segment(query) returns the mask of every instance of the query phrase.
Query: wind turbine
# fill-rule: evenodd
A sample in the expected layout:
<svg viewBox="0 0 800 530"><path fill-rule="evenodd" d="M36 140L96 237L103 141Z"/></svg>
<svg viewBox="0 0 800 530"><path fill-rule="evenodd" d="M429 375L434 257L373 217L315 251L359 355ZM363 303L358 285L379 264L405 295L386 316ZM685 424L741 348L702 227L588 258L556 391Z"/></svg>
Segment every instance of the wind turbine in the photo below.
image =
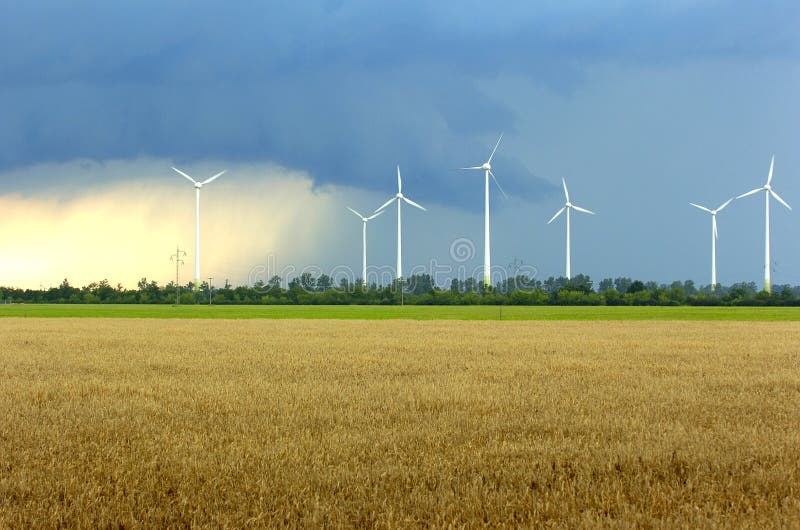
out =
<svg viewBox="0 0 800 530"><path fill-rule="evenodd" d="M711 289L715 290L717 285L716 268L716 240L718 236L716 217L717 213L725 208L733 199L733 197L714 210L705 207L691 202L689 204L699 209L709 213L712 217L712 235L711 233L712 247L711 274Z"/></svg>
<svg viewBox="0 0 800 530"><path fill-rule="evenodd" d="M491 170L492 169L491 162L502 138L502 132L499 138L487 161L480 166L466 167L458 169L465 170L483 170L485 173L485 220L484 227L485 231L484 254L484 285L489 286L491 282L490 271L491 264L490 249L490 224L489 201L489 177L491 176L503 196L507 198L507 196Z"/></svg>
<svg viewBox="0 0 800 530"><path fill-rule="evenodd" d="M765 201L766 206L765 215L765 243L764 290L769 293L771 290L770 267L770 226L769 221L770 217L769 213L770 195L791 211L791 207L771 188L771 181L773 176L774 162L774 154L771 160L769 172L767 181L765 185L738 196L737 199L752 195L761 191L765 192Z"/></svg>
<svg viewBox="0 0 800 530"><path fill-rule="evenodd" d="M382 214L384 210L379 211L368 217L364 216L350 207L346 208L362 220L362 282L365 287L367 286L367 271L366 258L367 254L366 247L366 232L367 222Z"/></svg>
<svg viewBox="0 0 800 530"><path fill-rule="evenodd" d="M195 264L195 289L199 289L200 279L200 189L205 185L210 183L224 174L227 170L224 170L201 182L198 182L186 173L172 166L173 170L193 183L196 191L196 231Z"/></svg>
<svg viewBox="0 0 800 530"><path fill-rule="evenodd" d="M401 219L401 205L403 201L411 205L424 211L427 209L406 197L402 193L402 183L400 170L398 164L397 169L397 175L398 191L396 195L390 199L375 211L375 213L379 213L387 207L394 201L397 201L397 278L398 280L402 279L402 242Z"/></svg>
<svg viewBox="0 0 800 530"><path fill-rule="evenodd" d="M570 238L570 210L574 209L579 212L595 215L594 212L580 207L571 203L570 200L567 187L564 179L562 177L562 182L566 200L566 202L564 206L554 214L547 224L551 223L566 210L566 278L571 280Z"/></svg>

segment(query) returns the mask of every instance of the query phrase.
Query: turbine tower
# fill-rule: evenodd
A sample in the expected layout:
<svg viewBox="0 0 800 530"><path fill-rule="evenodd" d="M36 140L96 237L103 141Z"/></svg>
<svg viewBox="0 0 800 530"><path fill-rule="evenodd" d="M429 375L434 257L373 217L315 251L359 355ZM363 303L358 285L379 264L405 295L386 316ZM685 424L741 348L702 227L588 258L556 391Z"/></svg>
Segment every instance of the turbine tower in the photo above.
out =
<svg viewBox="0 0 800 530"><path fill-rule="evenodd" d="M562 182L566 200L565 205L553 215L547 224L551 223L566 210L566 278L571 280L570 237L570 210L574 209L579 212L595 215L594 212L580 207L571 203L570 200L567 187L564 179L562 177Z"/></svg>
<svg viewBox="0 0 800 530"><path fill-rule="evenodd" d="M764 276L764 290L769 293L771 290L770 265L770 211L769 207L770 203L770 195L791 211L791 207L771 188L771 181L773 176L774 162L774 154L771 160L767 181L765 185L759 188L750 191L738 196L737 199L752 195L761 191L765 191L765 253Z"/></svg>
<svg viewBox="0 0 800 530"><path fill-rule="evenodd" d="M200 190L204 185L208 184L224 174L227 170L224 170L201 182L198 182L186 173L172 166L173 170L193 183L195 188L196 196L196 211L195 264L195 290L199 289L200 279Z"/></svg>
<svg viewBox="0 0 800 530"><path fill-rule="evenodd" d="M402 190L402 183L400 170L398 164L397 169L397 175L398 191L396 195L390 199L380 207L373 213L379 213L387 207L394 201L397 201L397 279L402 280L402 241L401 218L401 205L403 201L411 205L424 211L426 211L426 209L403 195Z"/></svg>
<svg viewBox="0 0 800 530"><path fill-rule="evenodd" d="M480 166L458 168L464 170L483 170L485 173L485 218L484 229L485 233L484 250L484 285L488 287L491 282L490 272L491 270L490 235L489 191L489 177L491 177L505 198L507 197L492 171L491 162L502 138L502 132L499 138L487 161Z"/></svg>
<svg viewBox="0 0 800 530"><path fill-rule="evenodd" d="M710 214L712 219L712 228L711 239L712 243L711 262L711 290L716 290L717 281L716 270L716 240L718 236L716 216L718 212L725 208L733 199L733 197L714 210L705 207L691 202L689 204Z"/></svg>
<svg viewBox="0 0 800 530"><path fill-rule="evenodd" d="M362 220L362 283L366 288L367 284L367 263L366 258L367 254L366 245L366 232L367 222L382 214L385 210L382 210L368 217L364 216L350 207L346 208Z"/></svg>

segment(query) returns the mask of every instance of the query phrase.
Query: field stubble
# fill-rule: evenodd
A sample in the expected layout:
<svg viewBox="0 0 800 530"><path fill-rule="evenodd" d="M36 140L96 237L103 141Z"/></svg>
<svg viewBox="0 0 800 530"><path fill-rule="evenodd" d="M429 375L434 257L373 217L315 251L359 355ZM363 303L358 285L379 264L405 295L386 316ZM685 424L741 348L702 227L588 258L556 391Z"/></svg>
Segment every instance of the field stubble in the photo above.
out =
<svg viewBox="0 0 800 530"><path fill-rule="evenodd" d="M216 321L4 318L0 330L0 527L311 526L644 526L683 527L800 526L800 325L792 323L648 322L266 321Z"/></svg>

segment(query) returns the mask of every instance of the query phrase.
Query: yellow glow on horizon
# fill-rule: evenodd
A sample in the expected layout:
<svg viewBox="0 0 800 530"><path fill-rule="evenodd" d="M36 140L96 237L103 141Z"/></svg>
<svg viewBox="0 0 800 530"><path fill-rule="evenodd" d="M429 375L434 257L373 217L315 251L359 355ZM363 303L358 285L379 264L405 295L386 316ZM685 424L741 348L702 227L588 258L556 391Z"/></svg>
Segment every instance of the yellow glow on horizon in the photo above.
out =
<svg viewBox="0 0 800 530"><path fill-rule="evenodd" d="M187 253L181 272L181 284L194 278L194 188L177 175L172 177L168 162L146 162L148 173L155 164L161 169L158 181L150 177L141 178L141 162L132 161L115 165L111 170L125 175L108 185L91 187L73 195L0 195L0 286L35 288L57 286L66 277L74 287L105 279L132 289L143 276L163 284L174 280L174 266L168 259L178 243ZM280 251L287 260L297 256L298 249L311 247L326 211L334 206L330 195L315 192L307 176L271 166L239 166L201 191L201 280L211 275L218 286L228 277L233 283L246 281L250 268L266 262L267 256ZM81 165L73 165L62 171L80 170ZM205 178L205 169L197 171L197 178ZM99 171L110 169L103 165L92 168Z"/></svg>

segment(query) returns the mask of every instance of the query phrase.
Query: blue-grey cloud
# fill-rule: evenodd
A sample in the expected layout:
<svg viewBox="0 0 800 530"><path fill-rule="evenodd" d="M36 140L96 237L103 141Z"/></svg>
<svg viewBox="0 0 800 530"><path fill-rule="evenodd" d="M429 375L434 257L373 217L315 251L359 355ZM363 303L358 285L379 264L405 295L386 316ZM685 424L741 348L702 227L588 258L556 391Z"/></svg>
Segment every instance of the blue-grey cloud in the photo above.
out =
<svg viewBox="0 0 800 530"><path fill-rule="evenodd" d="M800 6L791 2L610 2L405 2L392 4L364 1L260 2L159 2L113 3L89 0L75 3L44 1L6 6L0 24L0 140L0 168L79 158L102 159L148 156L171 158L179 162L214 159L248 162L268 161L308 171L318 184L339 183L374 190L391 189L395 164L399 163L422 201L433 199L475 209L474 193L463 186L465 176L451 168L479 163L501 130L513 137L519 126L517 114L501 99L484 92L482 82L502 76L522 76L563 95L582 87L588 66L605 62L648 66L678 63L704 57L745 59L797 57L800 47L794 33L800 19ZM497 159L505 186L515 195L532 199L554 190L554 178L526 165L514 153L501 149Z"/></svg>

